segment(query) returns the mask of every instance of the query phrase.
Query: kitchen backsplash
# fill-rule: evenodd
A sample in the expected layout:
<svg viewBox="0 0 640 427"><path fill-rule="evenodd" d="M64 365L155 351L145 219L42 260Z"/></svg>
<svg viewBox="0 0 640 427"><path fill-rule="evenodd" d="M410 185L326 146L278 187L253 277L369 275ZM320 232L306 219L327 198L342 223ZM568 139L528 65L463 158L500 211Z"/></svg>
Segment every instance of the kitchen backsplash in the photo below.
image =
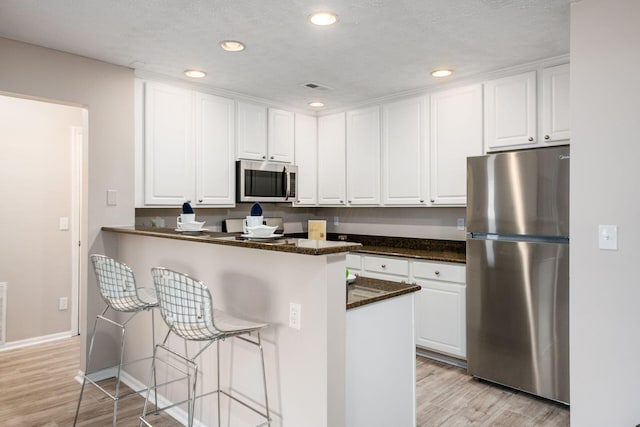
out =
<svg viewBox="0 0 640 427"><path fill-rule="evenodd" d="M465 231L456 229L458 218L465 218L466 208L425 208L417 207L355 208L321 207L295 208L281 204L262 203L265 217L283 217L286 233L307 232L307 219L327 220L327 232L334 233L359 234L456 240L465 240ZM242 218L250 213L251 204L243 204L231 209L194 209L198 221L206 221L205 227L221 232L223 220L229 218ZM158 223L158 218L164 221L165 227L175 227L176 218L181 212L180 208L138 208L136 212L136 226L152 226L152 222Z"/></svg>

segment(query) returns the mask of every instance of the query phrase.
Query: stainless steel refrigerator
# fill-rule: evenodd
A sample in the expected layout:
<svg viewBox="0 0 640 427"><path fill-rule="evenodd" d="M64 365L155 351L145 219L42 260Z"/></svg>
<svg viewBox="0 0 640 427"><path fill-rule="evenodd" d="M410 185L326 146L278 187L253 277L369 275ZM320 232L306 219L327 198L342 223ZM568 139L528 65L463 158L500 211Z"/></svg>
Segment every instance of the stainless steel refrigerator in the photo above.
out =
<svg viewBox="0 0 640 427"><path fill-rule="evenodd" d="M569 146L544 148L500 153L468 158L467 165L467 358L468 374L557 401L569 403Z"/></svg>

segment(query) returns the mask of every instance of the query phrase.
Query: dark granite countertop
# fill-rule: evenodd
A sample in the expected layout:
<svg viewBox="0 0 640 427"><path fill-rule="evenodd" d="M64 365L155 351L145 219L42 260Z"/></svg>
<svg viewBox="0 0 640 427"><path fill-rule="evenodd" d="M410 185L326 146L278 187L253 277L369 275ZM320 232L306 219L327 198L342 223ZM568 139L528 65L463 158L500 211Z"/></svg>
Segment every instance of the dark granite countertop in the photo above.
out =
<svg viewBox="0 0 640 427"><path fill-rule="evenodd" d="M466 264L466 241L460 241L394 237L329 233L328 239L333 240L344 240L363 244L360 248L353 250L352 252L390 256L397 256L425 260Z"/></svg>
<svg viewBox="0 0 640 427"><path fill-rule="evenodd" d="M352 242L311 240L299 238L284 238L265 241L245 239L236 234L217 232L207 230L195 232L181 233L169 228L147 228L130 226L110 227L102 227L103 231L181 240L240 247L310 255L324 255L348 252L352 252L360 248L361 244Z"/></svg>
<svg viewBox="0 0 640 427"><path fill-rule="evenodd" d="M415 292L421 289L420 285L414 284L400 283L396 282L376 279L363 277L357 277L353 283L347 285L347 310L410 293Z"/></svg>

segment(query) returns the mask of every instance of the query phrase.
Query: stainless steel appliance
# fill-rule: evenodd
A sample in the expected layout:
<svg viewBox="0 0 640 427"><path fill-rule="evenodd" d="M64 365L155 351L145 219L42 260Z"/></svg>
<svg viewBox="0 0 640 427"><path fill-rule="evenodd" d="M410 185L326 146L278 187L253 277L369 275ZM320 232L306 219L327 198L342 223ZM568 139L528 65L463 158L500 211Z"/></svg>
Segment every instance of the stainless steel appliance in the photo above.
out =
<svg viewBox="0 0 640 427"><path fill-rule="evenodd" d="M294 165L278 163L241 160L236 162L236 196L238 202L292 202L295 198L297 191L297 179L298 167Z"/></svg>
<svg viewBox="0 0 640 427"><path fill-rule="evenodd" d="M468 158L467 165L467 314L467 364L468 374L561 402L569 403L569 146L498 153Z"/></svg>

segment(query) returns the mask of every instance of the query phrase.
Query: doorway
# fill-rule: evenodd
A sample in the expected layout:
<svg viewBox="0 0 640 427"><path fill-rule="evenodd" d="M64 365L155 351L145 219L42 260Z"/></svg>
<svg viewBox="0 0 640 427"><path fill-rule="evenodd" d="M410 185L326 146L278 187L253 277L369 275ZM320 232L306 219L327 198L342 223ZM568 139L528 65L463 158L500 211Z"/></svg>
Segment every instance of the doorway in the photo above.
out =
<svg viewBox="0 0 640 427"><path fill-rule="evenodd" d="M28 99L0 94L0 180L3 184L0 188L0 228L3 238L0 242L0 282L6 283L6 320L5 324L6 342L0 349L10 348L77 334L79 329L80 267L80 251L83 163L86 141L87 112L84 108L40 100Z"/></svg>

